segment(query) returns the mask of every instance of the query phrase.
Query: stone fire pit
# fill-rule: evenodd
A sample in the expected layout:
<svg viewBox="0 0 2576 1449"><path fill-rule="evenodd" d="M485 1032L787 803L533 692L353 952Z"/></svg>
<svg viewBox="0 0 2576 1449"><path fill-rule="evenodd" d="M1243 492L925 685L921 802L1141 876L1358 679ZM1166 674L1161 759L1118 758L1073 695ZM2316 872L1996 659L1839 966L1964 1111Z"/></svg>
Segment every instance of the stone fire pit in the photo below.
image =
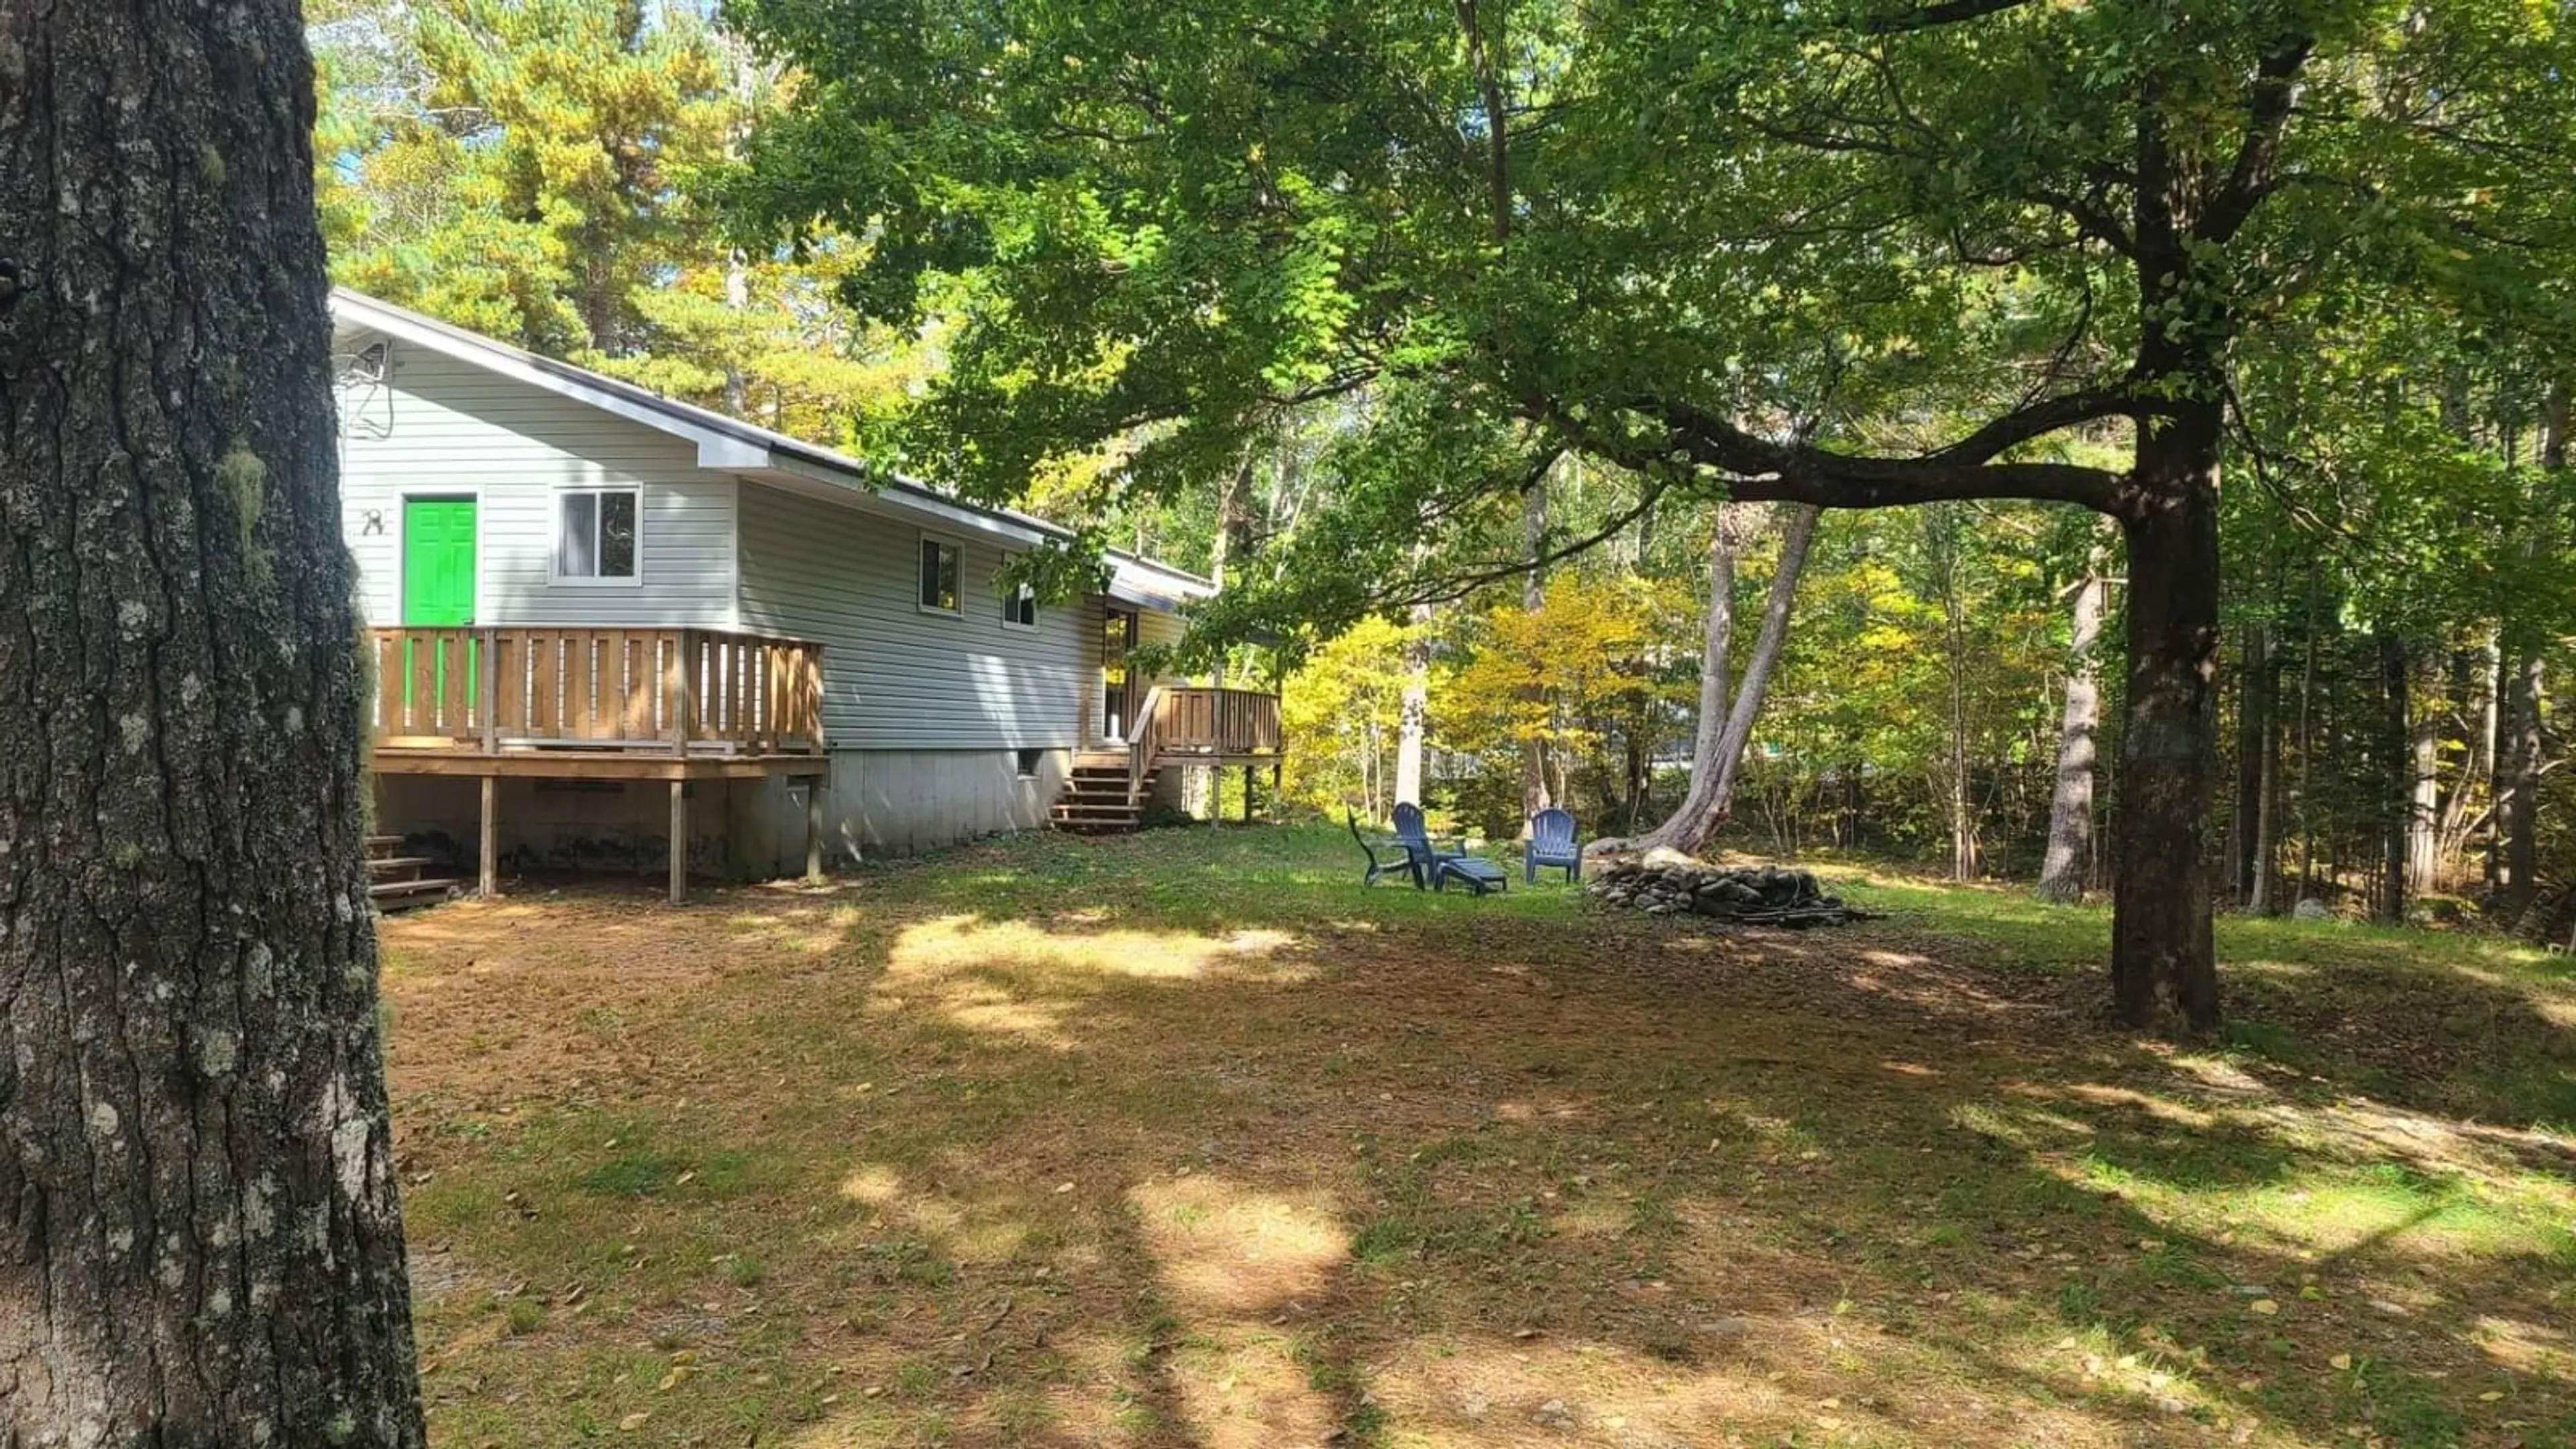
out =
<svg viewBox="0 0 2576 1449"><path fill-rule="evenodd" d="M1597 905L1661 915L1689 915L1731 923L1799 928L1877 918L1876 914L1845 905L1838 897L1824 893L1812 872L1777 866L1719 866L1660 850L1641 858L1618 860L1598 867L1584 886L1585 895Z"/></svg>

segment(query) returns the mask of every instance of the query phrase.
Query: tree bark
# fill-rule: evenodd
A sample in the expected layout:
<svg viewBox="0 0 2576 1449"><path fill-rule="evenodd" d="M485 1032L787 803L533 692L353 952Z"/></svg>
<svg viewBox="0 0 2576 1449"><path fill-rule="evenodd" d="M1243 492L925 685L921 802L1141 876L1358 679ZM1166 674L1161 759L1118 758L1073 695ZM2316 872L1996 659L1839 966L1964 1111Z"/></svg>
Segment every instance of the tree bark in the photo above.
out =
<svg viewBox="0 0 2576 1449"><path fill-rule="evenodd" d="M2418 650L2407 683L2409 703L2409 796L2406 835L2405 881L2408 892L2419 895L2437 890L2441 886L2440 807L2440 711L2434 705L2443 698L2437 664L2428 672L2425 661L2437 657Z"/></svg>
<svg viewBox="0 0 2576 1449"><path fill-rule="evenodd" d="M2241 904L2251 901L2257 868L2255 839L2262 807L2264 736L2269 727L2269 625L2259 620L2246 624L2241 632L2238 658L2236 780L2231 812L2226 878L2233 898Z"/></svg>
<svg viewBox="0 0 2576 1449"><path fill-rule="evenodd" d="M1693 743L1690 782L1682 801L1665 821L1631 841L1603 843L1645 849L1668 845L1678 822L1706 811L1717 790L1717 758L1727 725L1730 698L1729 679L1736 569L1743 543L1740 505L1721 503L1714 511L1709 560L1709 594L1706 608L1698 706Z"/></svg>
<svg viewBox="0 0 2576 1449"><path fill-rule="evenodd" d="M1545 557L1548 520L1547 484L1544 479L1533 481L1523 496L1524 544L1531 565L1523 580L1523 608L1534 614L1545 606L1545 578L1541 560ZM1555 804L1550 777L1547 739L1534 735L1523 742L1522 779L1522 836L1526 839L1530 820L1540 811ZM1529 700L1534 704L1543 702L1543 697Z"/></svg>
<svg viewBox="0 0 2576 1449"><path fill-rule="evenodd" d="M1956 504L1933 504L1931 528L1939 530L1937 553L1943 614L1946 693L1947 765L1943 804L1951 840L1953 880L1963 882L1974 880L1979 872L1979 852L1970 775L1970 741L1965 702L1966 636L1964 604L1959 591Z"/></svg>
<svg viewBox="0 0 2576 1449"><path fill-rule="evenodd" d="M1741 762L1785 639L1795 593L1820 514L1816 506L1799 504L1784 509L1783 549L1766 597L1765 614L1741 682L1722 714L1725 722L1711 760L1694 762L1694 789L1704 767L1715 777L1705 802L1695 814L1687 804L1654 833L1673 849L1695 854L1702 851L1729 817Z"/></svg>
<svg viewBox="0 0 2576 1449"><path fill-rule="evenodd" d="M2086 573L2073 593L2068 669L2048 838L2036 895L2053 903L2078 903L2084 895L2092 857L2092 834L2100 713L2099 637L2108 604L2107 558L2098 544L2088 555Z"/></svg>
<svg viewBox="0 0 2576 1449"><path fill-rule="evenodd" d="M1403 649L1406 671L1400 698L1400 711L1393 793L1395 803L1421 804L1424 779L1424 755L1427 718L1432 609L1428 604L1417 604L1411 612L1411 627Z"/></svg>
<svg viewBox="0 0 2576 1449"><path fill-rule="evenodd" d="M748 382L740 356L727 356L722 388L722 410L731 417L748 419ZM749 281L747 263L742 253L737 250L728 255L725 279L725 296L727 307L738 320L749 311Z"/></svg>
<svg viewBox="0 0 2576 1449"><path fill-rule="evenodd" d="M2473 811L2481 797L2491 796L2496 738L2500 721L2500 655L2496 633L2489 628L2476 649L2462 660L2466 670L2464 717L2469 738L2467 756L2451 790L2443 797L2436 850L2441 857L2455 862L2468 852L2475 830Z"/></svg>
<svg viewBox="0 0 2576 1449"><path fill-rule="evenodd" d="M2149 1029L2176 1018L2192 1032L2215 1028L2219 1009L2205 849L2216 772L2214 682L2219 628L2218 474L2222 413L2213 387L2206 396L2180 398L2169 415L2141 428L2133 485L2120 517L2128 551L2127 672L2120 773L2116 793L2112 975L2117 1012L2130 1025Z"/></svg>
<svg viewBox="0 0 2576 1449"><path fill-rule="evenodd" d="M2501 805L2504 867L2498 902L2498 916L2507 926L2517 925L2536 900L2538 882L2537 811L2545 746L2541 708L2545 694L2542 656L2536 648L2522 652L2510 679L2507 713L2508 754L2505 772L2506 793Z"/></svg>
<svg viewBox="0 0 2576 1449"><path fill-rule="evenodd" d="M2270 630L2266 627L2263 640L2267 666L2260 676L2263 698L2264 725L2254 742L2257 753L2257 794L2254 838L2250 854L2251 875L2246 901L2248 913L2264 917L2277 912L2274 885L2277 875L2280 791L2279 750L2280 732L2276 722L2279 676L2271 657Z"/></svg>
<svg viewBox="0 0 2576 1449"><path fill-rule="evenodd" d="M2545 748L2543 713L2546 696L2541 652L2536 641L2525 640L2517 648L2505 720L2510 749L2506 772L2507 796L2501 804L2504 866L2502 887L2498 893L2499 914L2508 925L2516 925L2535 902L2538 885L2537 818ZM2546 487L2554 488L2568 470L2571 399L2567 383L2554 382L2545 399L2538 459Z"/></svg>
<svg viewBox="0 0 2576 1449"><path fill-rule="evenodd" d="M0 0L0 1038L0 1443L63 1449L151 1444L420 1445L423 1435L377 1025L377 966L362 856L361 677L349 560L340 537L324 261L312 200L312 73L294 0L99 5Z"/></svg>
<svg viewBox="0 0 2576 1449"><path fill-rule="evenodd" d="M2383 777L2378 791L2383 813L2381 876L2377 916L2385 924L2403 923L2409 886L2408 853L2414 787L2409 726L2409 655L2401 639L2384 630L2375 638L2381 673L2381 717L2377 751Z"/></svg>

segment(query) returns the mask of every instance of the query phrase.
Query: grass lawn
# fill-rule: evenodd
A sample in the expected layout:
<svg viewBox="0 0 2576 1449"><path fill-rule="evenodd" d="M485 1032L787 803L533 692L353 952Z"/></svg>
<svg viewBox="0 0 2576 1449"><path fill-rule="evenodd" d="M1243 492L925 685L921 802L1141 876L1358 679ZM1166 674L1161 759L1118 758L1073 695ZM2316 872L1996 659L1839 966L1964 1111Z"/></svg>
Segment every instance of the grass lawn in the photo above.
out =
<svg viewBox="0 0 2576 1449"><path fill-rule="evenodd" d="M441 1445L854 1445L2576 1445L2576 982L2564 961L2461 938L2289 923L2222 923L2233 1024L2221 1043L2178 1050L2091 1026L2107 914L1836 871L1892 919L1828 933L1718 932L1586 911L1563 886L1484 900L1358 886L1357 852L1333 831L1204 828L1112 840L1022 837L808 889L747 888L676 909L614 884L450 906L386 923L391 1069L433 1438Z"/></svg>

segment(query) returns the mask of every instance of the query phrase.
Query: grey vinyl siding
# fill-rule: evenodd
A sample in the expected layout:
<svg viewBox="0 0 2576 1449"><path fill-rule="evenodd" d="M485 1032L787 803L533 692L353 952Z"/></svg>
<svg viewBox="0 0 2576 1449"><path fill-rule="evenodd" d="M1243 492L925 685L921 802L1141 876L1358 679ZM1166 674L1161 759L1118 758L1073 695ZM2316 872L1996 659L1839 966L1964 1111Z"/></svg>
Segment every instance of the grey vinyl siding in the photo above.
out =
<svg viewBox="0 0 2576 1449"><path fill-rule="evenodd" d="M380 625L400 624L402 496L451 490L479 494L478 624L738 627L733 542L736 480L698 468L694 445L650 427L434 352L395 341L387 384L341 387L344 534L358 562L366 619ZM633 585L550 582L558 489L602 485L640 485L639 580Z"/></svg>
<svg viewBox="0 0 2576 1449"><path fill-rule="evenodd" d="M961 544L961 607L957 615L925 612L917 604L920 527L855 503L834 503L747 481L740 490L740 585L743 628L814 640L825 647L825 731L834 750L1066 749L1080 744L1082 710L1096 688L1098 609L1042 606L1035 629L1006 628L994 579L1005 555L991 540L929 532Z"/></svg>

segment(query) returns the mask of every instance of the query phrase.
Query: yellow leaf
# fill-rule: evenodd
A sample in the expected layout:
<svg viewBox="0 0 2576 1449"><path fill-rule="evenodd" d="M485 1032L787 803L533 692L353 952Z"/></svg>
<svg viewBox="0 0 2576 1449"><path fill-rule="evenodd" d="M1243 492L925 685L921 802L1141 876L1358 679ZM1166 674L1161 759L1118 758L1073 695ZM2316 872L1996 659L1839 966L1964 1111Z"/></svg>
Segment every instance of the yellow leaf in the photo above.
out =
<svg viewBox="0 0 2576 1449"><path fill-rule="evenodd" d="M2491 1390L2480 1393L2479 1398L2480 1402L2495 1402L2501 1400L2504 1396L2502 1392Z"/></svg>
<svg viewBox="0 0 2576 1449"><path fill-rule="evenodd" d="M2330 1360L2332 1367L2338 1370L2350 1370L2353 1361L2351 1355L2347 1353L2340 1353L2333 1356Z"/></svg>
<svg viewBox="0 0 2576 1449"><path fill-rule="evenodd" d="M2248 1306L2251 1311L2259 1315L2270 1316L2278 1313L2280 1305L2274 1300L2268 1298L2254 1299Z"/></svg>

